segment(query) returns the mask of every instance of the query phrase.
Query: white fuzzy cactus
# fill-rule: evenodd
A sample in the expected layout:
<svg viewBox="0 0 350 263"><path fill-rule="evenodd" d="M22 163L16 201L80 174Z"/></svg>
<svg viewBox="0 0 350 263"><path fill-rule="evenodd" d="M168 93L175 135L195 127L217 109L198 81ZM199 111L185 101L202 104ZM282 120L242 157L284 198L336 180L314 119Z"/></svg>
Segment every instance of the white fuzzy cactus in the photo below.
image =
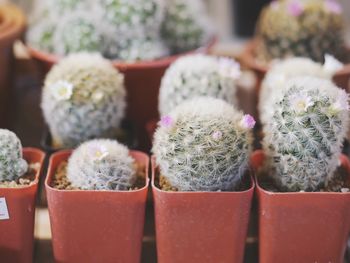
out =
<svg viewBox="0 0 350 263"><path fill-rule="evenodd" d="M213 31L208 17L205 11L203 0L193 0L189 1L183 0L167 0L165 15L165 18L162 25L162 36L169 47L170 47L171 51L176 53L191 50L203 45L209 40Z"/></svg>
<svg viewBox="0 0 350 263"><path fill-rule="evenodd" d="M343 141L348 131L349 119L349 113L348 94L343 90L338 88L329 80L312 77L298 77L290 79L282 90L281 99L275 102L270 120L264 126L264 134L263 145L267 158L268 171L280 189L290 191L317 191L331 179L339 163L339 158Z"/></svg>
<svg viewBox="0 0 350 263"><path fill-rule="evenodd" d="M152 150L155 155L157 165L159 166L161 175L164 176L169 183L180 191L228 191L237 189L246 171L251 149L252 137L251 130L255 123L254 119L249 115L244 115L234 109L233 106L222 100L208 97L199 97L185 102L178 106L168 116L163 116L156 131L154 138L154 145Z"/></svg>
<svg viewBox="0 0 350 263"><path fill-rule="evenodd" d="M236 94L236 87L235 82L240 75L240 69L239 64L232 59L215 57L206 55L197 54L195 55L188 55L180 58L173 63L167 70L161 82L159 98L159 111L162 116L167 114L178 105L184 101L199 96L205 96L219 98L224 100L234 105L237 105Z"/></svg>
<svg viewBox="0 0 350 263"><path fill-rule="evenodd" d="M270 119L273 112L273 108L272 106L276 100L280 99L282 93L282 89L286 86L286 82L293 77L310 76L330 80L335 72L343 67L343 64L330 55L326 55L324 64L317 63L308 58L298 57L285 59L285 60L276 61L266 75L262 83L259 96L259 103L258 107L260 116L260 121L264 124Z"/></svg>
<svg viewBox="0 0 350 263"><path fill-rule="evenodd" d="M64 16L57 27L53 38L54 44L53 46L56 54L63 55L71 53L79 52L83 51L92 52L98 52L102 46L103 42L103 36L99 29L98 24L94 16L91 16L91 14L85 11L75 12L69 15Z"/></svg>
<svg viewBox="0 0 350 263"><path fill-rule="evenodd" d="M23 159L22 152L22 146L20 141L18 137L12 132L8 130L4 129L0 129L0 182L7 181L17 180L18 178L26 173L28 169L28 163Z"/></svg>
<svg viewBox="0 0 350 263"><path fill-rule="evenodd" d="M134 168L134 159L129 154L129 150L124 146L116 141L105 139L95 139L84 143L74 150L68 161L67 172L67 177L72 186L85 190L128 190L133 186L136 180L136 172Z"/></svg>
<svg viewBox="0 0 350 263"><path fill-rule="evenodd" d="M56 65L51 70L46 77L42 95L42 100L41 105L45 119L48 125L53 138L54 146L59 147L73 147L89 139L96 138L111 138L115 137L118 128L124 115L124 111L126 104L125 100L126 94L123 75L114 68L109 61L96 54L78 53L80 54L73 54L62 60Z"/></svg>

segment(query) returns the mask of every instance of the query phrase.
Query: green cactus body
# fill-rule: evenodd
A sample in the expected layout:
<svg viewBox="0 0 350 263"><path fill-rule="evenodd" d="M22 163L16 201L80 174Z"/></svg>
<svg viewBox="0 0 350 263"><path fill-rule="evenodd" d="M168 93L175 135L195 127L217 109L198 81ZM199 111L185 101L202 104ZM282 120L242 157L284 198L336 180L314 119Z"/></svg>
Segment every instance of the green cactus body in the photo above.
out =
<svg viewBox="0 0 350 263"><path fill-rule="evenodd" d="M182 102L189 99L200 96L207 96L222 99L236 106L236 87L235 82L240 74L240 68L238 63L231 59L227 58L221 58L198 54L185 56L175 61L167 70L161 82L161 85L159 97L159 111L162 116L167 114L178 105Z"/></svg>
<svg viewBox="0 0 350 263"><path fill-rule="evenodd" d="M349 123L349 113L348 96L346 92L336 87L331 81L312 77L300 77L291 79L285 84L286 88L283 89L281 99L274 103L272 117L268 123L264 125L264 135L263 144L264 150L268 158L267 165L268 172L272 177L281 190L292 191L317 191L331 179L339 163L339 156L341 152L342 144L347 132Z"/></svg>
<svg viewBox="0 0 350 263"><path fill-rule="evenodd" d="M67 172L67 177L73 187L76 187L85 190L128 190L133 186L136 180L136 172L134 168L134 159L129 155L129 151L127 148L116 141L105 139L95 139L84 143L74 150L68 161Z"/></svg>
<svg viewBox="0 0 350 263"><path fill-rule="evenodd" d="M57 28L54 38L54 48L56 51L56 53L61 55L83 51L94 52L99 51L102 45L103 41L103 37L98 28L97 27L97 23L91 15L87 12L75 12L68 16L63 19Z"/></svg>
<svg viewBox="0 0 350 263"><path fill-rule="evenodd" d="M269 61L275 58L282 58L294 56L308 57L317 62L323 62L324 56L327 53L341 59L345 59L344 30L344 22L341 13L341 7L337 4L336 0L327 0L323 1L315 0L282 0L278 1L274 1L262 11L261 15L258 22L257 31L258 44L257 51L258 59L265 61Z"/></svg>
<svg viewBox="0 0 350 263"><path fill-rule="evenodd" d="M45 80L45 84L43 90L41 107L53 138L55 147L73 147L84 141L94 138L114 138L121 121L124 116L125 102L126 91L125 91L123 75L118 72L108 61L96 54L73 54L64 59L50 71Z"/></svg>
<svg viewBox="0 0 350 263"><path fill-rule="evenodd" d="M162 26L161 31L162 36L172 52L176 53L191 50L200 47L208 41L211 33L211 24L205 12L202 0L193 0L189 1L183 0L168 0L167 2L165 16Z"/></svg>
<svg viewBox="0 0 350 263"><path fill-rule="evenodd" d="M160 169L161 175L165 177L169 183L180 191L227 191L237 189L246 170L251 150L252 135L251 130L255 123L254 119L248 115L243 116L240 112L238 112L229 104L222 100L208 97L202 97L184 102L177 107L168 115L161 118L160 125L156 131L154 138L153 152L156 158L156 162Z"/></svg>
<svg viewBox="0 0 350 263"><path fill-rule="evenodd" d="M290 58L275 62L264 78L260 89L259 98L259 105L258 105L260 121L263 124L269 121L273 112L272 108L273 108L274 101L280 98L282 93L282 90L289 79L294 77L309 76L321 78L330 80L335 72L343 67L342 64L330 55L326 55L325 61L324 65L313 61L309 58L297 57Z"/></svg>
<svg viewBox="0 0 350 263"><path fill-rule="evenodd" d="M12 132L8 130L4 129L0 129L0 182L7 181L17 180L18 178L26 173L28 169L28 163L23 159L22 152L22 146L20 141L16 135Z"/></svg>

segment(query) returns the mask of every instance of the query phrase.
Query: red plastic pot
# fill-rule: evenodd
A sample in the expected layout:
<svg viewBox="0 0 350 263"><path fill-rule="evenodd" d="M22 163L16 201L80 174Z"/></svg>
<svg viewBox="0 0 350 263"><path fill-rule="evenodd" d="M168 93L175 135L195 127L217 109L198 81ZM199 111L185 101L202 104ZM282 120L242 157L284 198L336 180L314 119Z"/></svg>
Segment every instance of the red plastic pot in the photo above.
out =
<svg viewBox="0 0 350 263"><path fill-rule="evenodd" d="M250 177L250 189L238 192L179 192L163 191L155 186L156 167L154 158L152 158L152 187L155 210L157 253L158 263L209 263L218 262L222 263L243 262L245 243L251 204L255 184Z"/></svg>
<svg viewBox="0 0 350 263"><path fill-rule="evenodd" d="M25 26L25 18L23 13L17 8L13 5L9 4L0 4L0 70L0 127L6 127L8 120L7 108L9 100L9 96L11 81L13 70L13 64L14 59L13 52L13 44L16 39L20 38L24 30Z"/></svg>
<svg viewBox="0 0 350 263"><path fill-rule="evenodd" d="M52 235L53 251L56 262L75 263L80 262L127 263L135 263L140 261L146 199L149 182L148 177L144 187L138 190L128 191L97 191L75 190L59 190L51 187L50 185L57 167L61 162L69 158L71 151L67 150L57 152L51 156L49 165L48 174L45 182ZM139 163L144 165L148 176L149 158L146 154L136 151L131 151L130 154Z"/></svg>
<svg viewBox="0 0 350 263"><path fill-rule="evenodd" d="M161 79L165 71L171 63L184 54L179 54L177 55L171 56L151 61L145 61L130 63L126 63L113 61L113 65L125 75L125 83L127 91L127 118L135 123L139 144L139 148L145 151L150 149L151 144L146 134L145 126L148 120L159 118L157 106L158 104L158 93ZM31 47L27 47L32 58L39 62L44 71L48 71L51 67L51 66L59 61L60 57L55 55L46 53L35 49ZM217 40L213 39L208 45L190 53L195 52L207 53Z"/></svg>
<svg viewBox="0 0 350 263"><path fill-rule="evenodd" d="M335 263L343 262L346 246L346 242L349 236L350 230L350 193L320 192L309 192L279 193L266 191L259 184L257 179L257 186L256 190L259 208L259 263L296 263L308 263L313 262L326 263L330 262ZM264 153L260 150L252 154L252 163L255 170L259 169L262 165L264 161ZM342 155L340 158L341 164L350 174L350 163L346 156Z"/></svg>
<svg viewBox="0 0 350 263"><path fill-rule="evenodd" d="M23 153L24 159L29 163L40 163L40 167L35 176L35 180L32 185L19 188L0 188L0 196L5 198L10 219L0 220L0 262L19 263L28 263L32 262L33 256L34 225L35 209L35 202L39 179L45 154L40 150L33 148L24 148Z"/></svg>
<svg viewBox="0 0 350 263"><path fill-rule="evenodd" d="M256 52L257 40L250 40L246 45L240 57L240 60L242 63L244 65L255 72L257 79L257 84L256 89L259 90L262 81L265 75L269 68L269 65L257 62L255 54ZM340 70L334 75L333 79L336 85L346 90L350 89L349 88L350 70L350 63L348 63Z"/></svg>

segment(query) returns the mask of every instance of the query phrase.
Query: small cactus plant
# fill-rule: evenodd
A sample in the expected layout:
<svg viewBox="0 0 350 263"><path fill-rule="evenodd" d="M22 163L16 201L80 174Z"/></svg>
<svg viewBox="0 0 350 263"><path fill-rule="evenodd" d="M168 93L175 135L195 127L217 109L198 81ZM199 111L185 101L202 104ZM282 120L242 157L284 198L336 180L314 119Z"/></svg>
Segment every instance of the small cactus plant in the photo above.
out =
<svg viewBox="0 0 350 263"><path fill-rule="evenodd" d="M258 22L257 31L258 44L257 51L258 59L265 61L269 61L276 58L282 58L294 56L308 57L317 62L322 62L326 53L330 54L340 59L344 59L345 52L344 35L344 22L342 16L342 10L339 4L334 0L326 0L322 1L316 0L281 0L279 1L274 1L262 11L261 15Z"/></svg>
<svg viewBox="0 0 350 263"><path fill-rule="evenodd" d="M199 47L208 41L212 33L211 24L204 10L204 4L202 0L193 0L189 1L183 0L167 0L165 15L165 18L162 24L161 33L167 45L168 45L172 52L176 53L190 50Z"/></svg>
<svg viewBox="0 0 350 263"><path fill-rule="evenodd" d="M75 14L65 16L60 22L60 23L56 29L57 31L54 36L54 47L56 54L63 55L82 51L93 52L98 52L100 47L103 42L103 37L99 30L97 26L97 22L95 22L93 17L88 13L80 12L73 13Z"/></svg>
<svg viewBox="0 0 350 263"><path fill-rule="evenodd" d="M275 100L281 96L281 91L285 86L286 83L290 78L302 76L311 76L330 80L335 72L343 67L343 64L338 61L333 57L327 54L325 57L325 62L323 65L319 63L315 62L308 58L298 57L290 58L275 62L267 73L262 83L259 95L259 103L258 107L260 116L261 123L266 123L271 117L272 111L272 106Z"/></svg>
<svg viewBox="0 0 350 263"><path fill-rule="evenodd" d="M41 50L63 56L71 53L83 51L97 51L107 58L130 62L141 60L151 60L169 55L170 51L175 52L196 48L208 41L209 35L205 33L209 27L206 23L202 23L202 15L198 14L197 6L201 3L196 1L182 1L176 4L177 8L167 8L163 0L52 0L42 1L38 0L34 6L29 29L27 35L27 39L30 45ZM165 10L169 11L165 18ZM162 31L162 24L165 29Z"/></svg>
<svg viewBox="0 0 350 263"><path fill-rule="evenodd" d="M198 55L190 55L182 57L175 61L167 70L161 82L159 98L159 111L162 116L167 114L183 101L196 97L203 96L213 97L222 99L236 106L236 87L235 82L240 74L240 68L238 63L231 59L227 58L220 58L212 56L196 54Z"/></svg>
<svg viewBox="0 0 350 263"><path fill-rule="evenodd" d="M347 133L349 122L349 113L348 94L343 90L338 88L329 80L312 77L298 77L289 80L286 84L286 88L282 89L282 96L273 106L274 111L270 120L264 127L263 147L267 157L267 168L276 184L281 190L290 191L316 191L327 184L333 176L336 169L339 164L339 158L343 141Z"/></svg>
<svg viewBox="0 0 350 263"><path fill-rule="evenodd" d="M181 191L224 191L237 190L242 178L246 172L251 148L252 137L251 130L255 123L254 119L249 115L244 115L236 111L233 106L220 99L205 97L200 97L184 102L178 106L166 116L163 116L155 133L153 151L162 176L169 182L171 186Z"/></svg>
<svg viewBox="0 0 350 263"><path fill-rule="evenodd" d="M129 154L129 150L124 146L116 141L105 139L95 139L84 143L74 150L68 161L67 170L67 178L73 187L79 188L83 190L127 190L134 185L137 176L134 166L134 159Z"/></svg>
<svg viewBox="0 0 350 263"><path fill-rule="evenodd" d="M28 168L27 162L23 159L22 152L22 146L20 141L18 137L12 132L8 130L4 129L0 129L0 182L16 180L27 172Z"/></svg>
<svg viewBox="0 0 350 263"><path fill-rule="evenodd" d="M74 147L80 143L93 138L114 138L124 115L126 91L124 85L124 77L113 67L109 61L96 54L78 53L80 54L73 54L62 60L56 65L51 70L46 77L43 89L41 106L43 111L44 117L49 127L53 140L54 146L67 148Z"/></svg>

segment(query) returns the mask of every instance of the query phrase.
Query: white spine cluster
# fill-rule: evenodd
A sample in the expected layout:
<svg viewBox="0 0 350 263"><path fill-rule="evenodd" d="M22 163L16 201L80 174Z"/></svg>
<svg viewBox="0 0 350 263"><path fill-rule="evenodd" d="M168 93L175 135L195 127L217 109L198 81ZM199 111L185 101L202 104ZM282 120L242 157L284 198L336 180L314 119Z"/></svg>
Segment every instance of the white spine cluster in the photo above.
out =
<svg viewBox="0 0 350 263"><path fill-rule="evenodd" d="M120 144L116 141L104 139L96 139L84 143L74 150L68 161L67 172L67 177L73 186L85 190L127 190L132 187L136 180L136 172L134 168L134 164L135 160L129 155L129 150L124 146Z"/></svg>
<svg viewBox="0 0 350 263"><path fill-rule="evenodd" d="M343 141L347 134L349 123L349 101L348 94L343 90L336 87L331 81L313 77L299 77L290 79L282 90L281 99L277 100L273 106L273 113L270 120L264 126L264 134L263 147L268 158L267 165L269 172L281 189L289 191L316 191L326 184L332 177L338 165Z"/></svg>
<svg viewBox="0 0 350 263"><path fill-rule="evenodd" d="M329 55L326 55L324 65L313 61L311 59L302 57L289 58L284 60L276 61L266 75L262 83L259 96L259 103L258 107L260 115L260 120L262 124L266 123L270 119L273 112L273 105L275 101L281 98L283 88L286 87L286 82L290 79L294 77L311 76L330 80L335 72L343 67L343 65L333 57Z"/></svg>
<svg viewBox="0 0 350 263"><path fill-rule="evenodd" d="M167 70L161 82L159 98L159 111L162 116L168 113L183 101L201 96L205 96L223 99L224 100L234 105L237 105L236 94L236 87L235 82L240 75L240 69L239 64L232 59L226 58L221 58L212 56L196 54L182 57L175 61Z"/></svg>
<svg viewBox="0 0 350 263"><path fill-rule="evenodd" d="M112 138L116 136L116 132L123 117L126 104L125 100L126 94L123 75L114 68L109 61L96 54L78 53L80 54L73 54L62 60L56 65L52 69L46 77L42 95L42 100L41 105L45 119L50 129L54 142L55 146L62 147L74 147L80 143L92 138Z"/></svg>
<svg viewBox="0 0 350 263"><path fill-rule="evenodd" d="M185 102L178 106L168 116L163 116L155 133L153 151L161 173L171 185L181 191L219 191L236 190L246 170L251 150L252 135L251 130L255 123L254 119L249 115L244 115L234 109L233 106L219 99L204 97L200 97Z"/></svg>
<svg viewBox="0 0 350 263"><path fill-rule="evenodd" d="M26 173L28 169L28 163L23 159L22 152L22 146L20 141L18 137L12 132L8 130L4 129L0 129L0 182L6 181L10 181L15 180Z"/></svg>

